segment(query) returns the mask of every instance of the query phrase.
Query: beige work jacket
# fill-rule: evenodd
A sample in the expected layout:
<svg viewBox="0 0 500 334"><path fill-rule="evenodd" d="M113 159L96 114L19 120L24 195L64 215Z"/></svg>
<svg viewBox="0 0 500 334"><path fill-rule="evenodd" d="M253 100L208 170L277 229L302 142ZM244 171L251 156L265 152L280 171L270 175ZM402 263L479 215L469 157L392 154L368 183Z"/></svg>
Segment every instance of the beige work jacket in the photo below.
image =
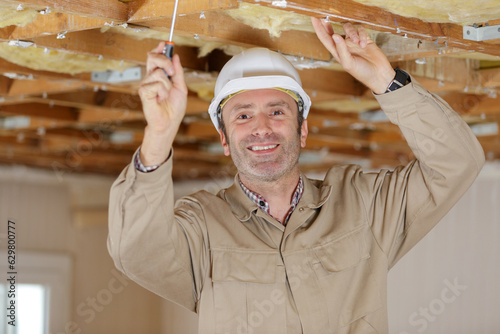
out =
<svg viewBox="0 0 500 334"><path fill-rule="evenodd" d="M388 333L386 287L388 270L439 221L470 186L484 164L484 154L477 140L463 120L442 100L433 96L413 80L411 84L377 98L391 121L399 126L417 159L407 165L374 173L365 173L358 165L333 166L322 181L304 178L304 193L285 227L257 207L244 193L237 182L215 195L202 191L181 199L174 205L171 158L156 171L149 173L137 172L131 163L122 173L111 188L108 249L117 267L140 285L199 314L199 333L212 334L267 333L271 334Z"/></svg>

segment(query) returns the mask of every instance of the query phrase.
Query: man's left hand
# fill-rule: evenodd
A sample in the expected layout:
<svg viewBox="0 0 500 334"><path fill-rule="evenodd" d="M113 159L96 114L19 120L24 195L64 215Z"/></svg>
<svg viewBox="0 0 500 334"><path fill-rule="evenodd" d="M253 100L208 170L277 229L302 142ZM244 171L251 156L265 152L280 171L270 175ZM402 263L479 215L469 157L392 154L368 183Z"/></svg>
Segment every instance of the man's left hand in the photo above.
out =
<svg viewBox="0 0 500 334"><path fill-rule="evenodd" d="M316 18L312 18L312 22L317 35L320 40L323 44L330 52L337 62L341 64L346 71L359 81L364 84L376 94L383 94L395 76L395 71L385 55L381 50L371 39L366 31L363 27L356 28L350 23L344 24L345 40L341 35L334 33L332 26L329 22Z"/></svg>

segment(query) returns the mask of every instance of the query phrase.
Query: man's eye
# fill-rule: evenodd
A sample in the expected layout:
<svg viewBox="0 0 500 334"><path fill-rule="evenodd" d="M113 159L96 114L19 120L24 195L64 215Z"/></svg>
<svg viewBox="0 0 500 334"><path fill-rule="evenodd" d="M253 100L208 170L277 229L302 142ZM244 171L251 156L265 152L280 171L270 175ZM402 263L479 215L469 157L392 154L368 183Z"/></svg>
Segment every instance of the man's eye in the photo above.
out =
<svg viewBox="0 0 500 334"><path fill-rule="evenodd" d="M271 114L276 115L281 115L284 113L280 110L276 110Z"/></svg>
<svg viewBox="0 0 500 334"><path fill-rule="evenodd" d="M238 119L247 119L250 117L246 114L242 114L238 116Z"/></svg>

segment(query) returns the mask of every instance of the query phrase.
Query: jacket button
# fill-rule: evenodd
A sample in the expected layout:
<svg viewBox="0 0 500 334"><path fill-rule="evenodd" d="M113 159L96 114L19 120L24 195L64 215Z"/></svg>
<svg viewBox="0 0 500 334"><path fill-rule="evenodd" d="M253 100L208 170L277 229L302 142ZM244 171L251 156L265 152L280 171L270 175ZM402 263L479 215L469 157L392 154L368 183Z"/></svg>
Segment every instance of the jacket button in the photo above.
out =
<svg viewBox="0 0 500 334"><path fill-rule="evenodd" d="M303 206L302 208L301 206L299 209L300 212L303 212L304 210Z"/></svg>

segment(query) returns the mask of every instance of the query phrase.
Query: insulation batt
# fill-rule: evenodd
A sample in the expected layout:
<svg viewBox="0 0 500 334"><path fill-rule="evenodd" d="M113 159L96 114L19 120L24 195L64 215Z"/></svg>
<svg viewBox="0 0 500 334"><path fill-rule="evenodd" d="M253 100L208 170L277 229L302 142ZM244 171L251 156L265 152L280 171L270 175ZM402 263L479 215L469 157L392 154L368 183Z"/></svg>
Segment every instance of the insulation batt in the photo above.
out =
<svg viewBox="0 0 500 334"><path fill-rule="evenodd" d="M122 63L120 61L105 59L100 60L96 57L52 50L45 52L43 48L32 47L24 48L8 45L8 42L0 43L0 57L5 59L9 62L35 70L42 70L63 73L76 74L85 72L113 70L122 71L135 65L129 63Z"/></svg>
<svg viewBox="0 0 500 334"><path fill-rule="evenodd" d="M24 26L34 21L39 14L37 10L30 8L25 8L21 10L17 10L17 4L9 4L0 2L0 28L12 25L20 26Z"/></svg>
<svg viewBox="0 0 500 334"><path fill-rule="evenodd" d="M500 0L441 0L437 1L431 0L407 0L403 1L399 0L355 0L356 2L368 5L382 8L392 13L407 17L412 17L420 19L427 22L454 23L462 25L469 25L475 23L480 23L500 18Z"/></svg>

